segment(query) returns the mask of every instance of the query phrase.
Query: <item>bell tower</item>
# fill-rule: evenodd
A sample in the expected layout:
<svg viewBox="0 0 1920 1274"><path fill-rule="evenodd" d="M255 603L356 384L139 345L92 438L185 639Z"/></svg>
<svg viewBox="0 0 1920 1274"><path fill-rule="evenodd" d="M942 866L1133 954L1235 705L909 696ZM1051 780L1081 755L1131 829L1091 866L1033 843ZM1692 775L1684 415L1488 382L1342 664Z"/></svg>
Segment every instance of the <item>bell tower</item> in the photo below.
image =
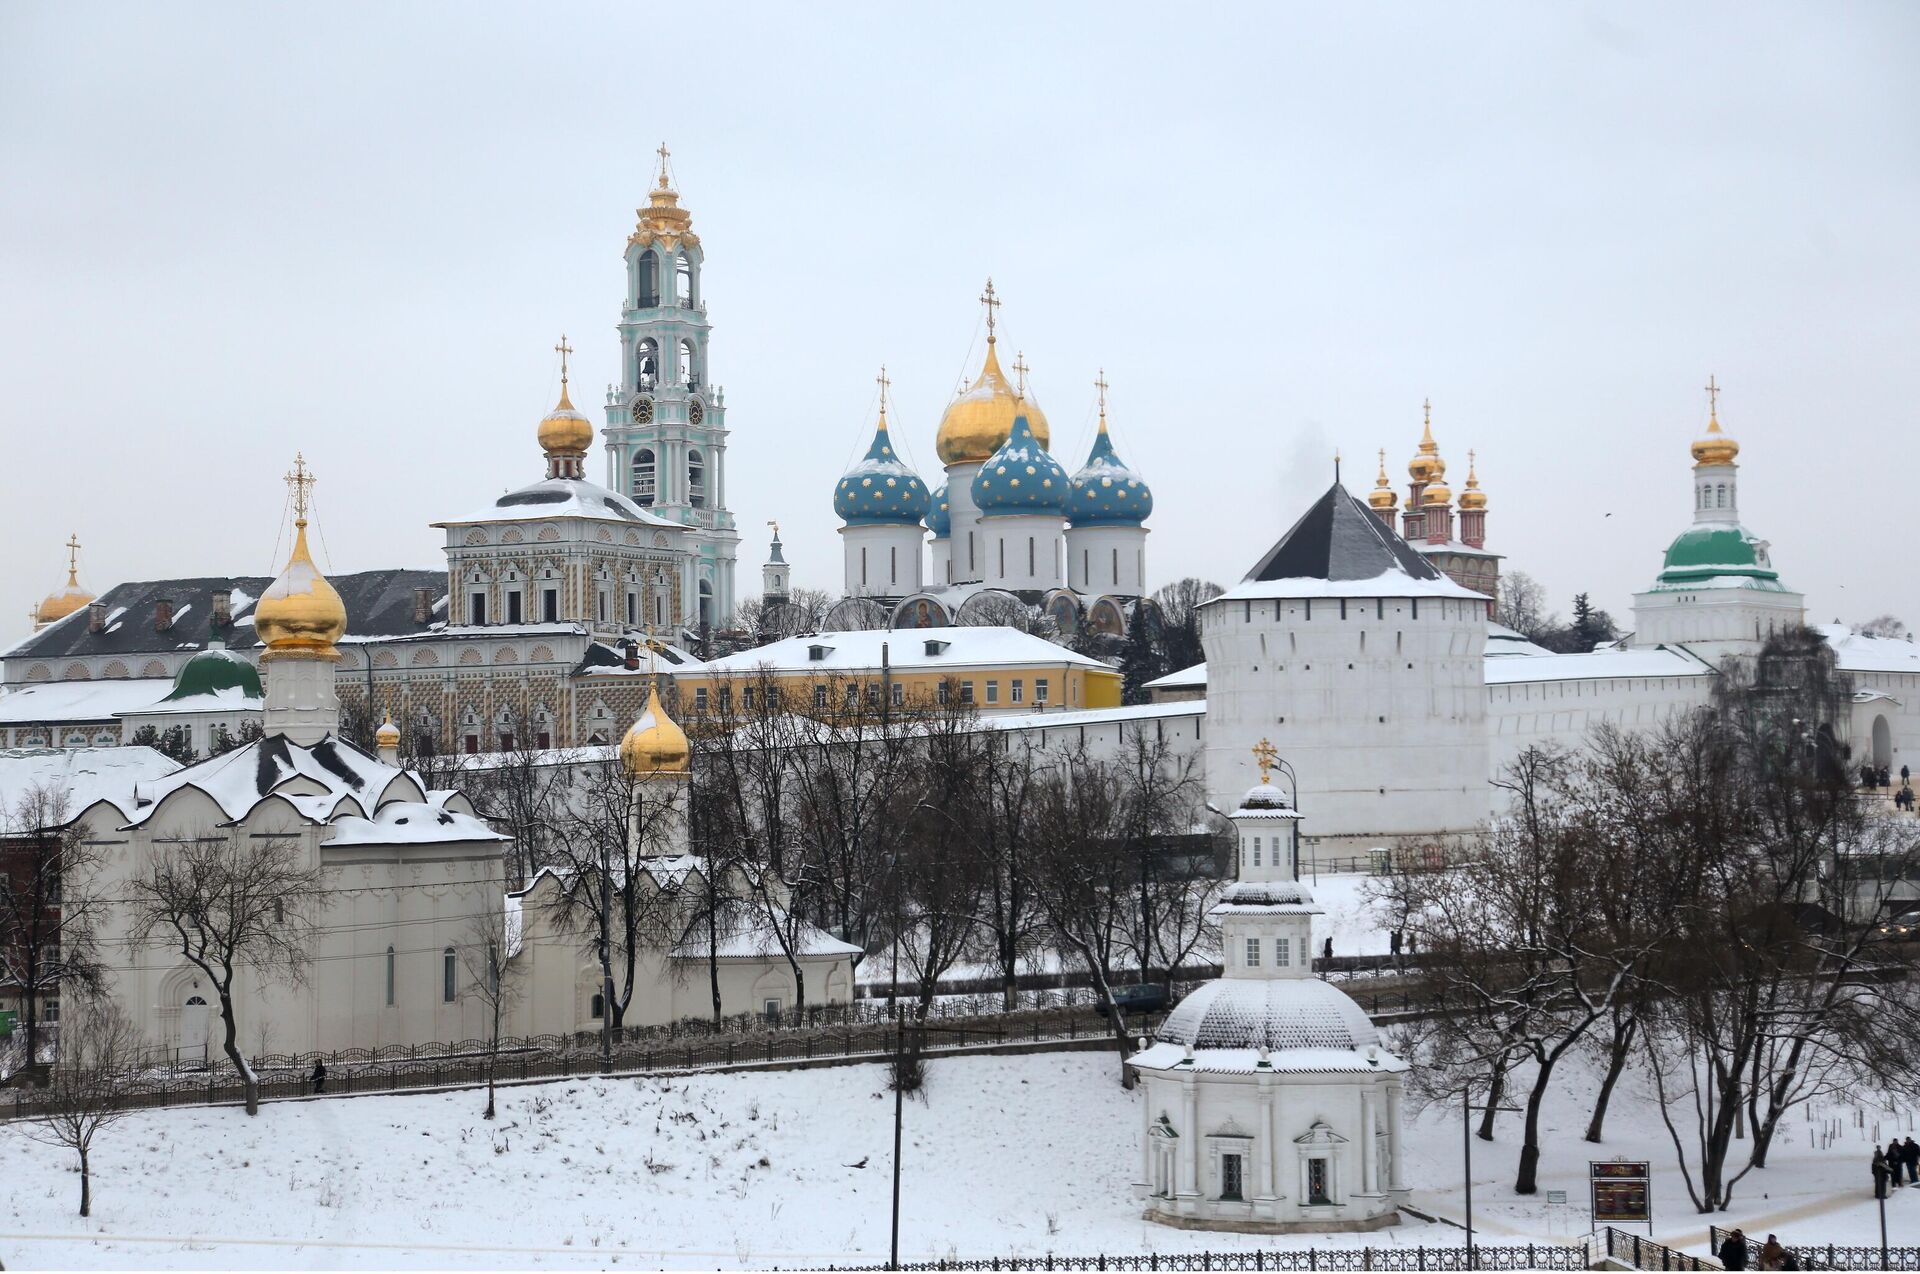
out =
<svg viewBox="0 0 1920 1274"><path fill-rule="evenodd" d="M687 525L694 580L680 621L690 629L726 627L733 620L738 533L726 502L726 440L723 393L711 380L708 359L710 328L702 286L703 248L671 182L668 148L659 147L659 175L625 248L625 291L620 324L621 382L608 390L604 436L609 485L659 516Z"/></svg>

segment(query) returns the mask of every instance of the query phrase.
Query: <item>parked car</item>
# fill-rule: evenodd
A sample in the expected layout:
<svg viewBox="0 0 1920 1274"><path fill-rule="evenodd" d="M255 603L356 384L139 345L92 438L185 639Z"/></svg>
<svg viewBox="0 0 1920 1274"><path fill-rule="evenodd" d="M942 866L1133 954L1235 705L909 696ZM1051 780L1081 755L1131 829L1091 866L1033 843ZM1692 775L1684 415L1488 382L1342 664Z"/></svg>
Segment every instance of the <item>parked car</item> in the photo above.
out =
<svg viewBox="0 0 1920 1274"><path fill-rule="evenodd" d="M1112 988L1112 1000L1128 1016L1164 1011L1170 1001L1165 986L1153 983L1118 985ZM1103 1000L1096 1007L1103 1017L1109 1014L1109 1004Z"/></svg>
<svg viewBox="0 0 1920 1274"><path fill-rule="evenodd" d="M1898 914L1890 918L1877 928L1881 937L1898 940L1904 940L1920 938L1920 910L1909 910Z"/></svg>

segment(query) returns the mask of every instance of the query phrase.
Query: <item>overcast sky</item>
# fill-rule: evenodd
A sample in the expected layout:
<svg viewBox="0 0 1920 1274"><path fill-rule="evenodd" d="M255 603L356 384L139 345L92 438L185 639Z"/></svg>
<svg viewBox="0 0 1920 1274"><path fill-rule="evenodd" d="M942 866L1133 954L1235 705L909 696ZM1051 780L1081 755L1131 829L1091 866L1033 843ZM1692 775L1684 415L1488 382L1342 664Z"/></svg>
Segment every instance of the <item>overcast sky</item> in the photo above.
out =
<svg viewBox="0 0 1920 1274"><path fill-rule="evenodd" d="M543 475L533 428L556 394L558 334L573 339L579 404L599 423L600 387L616 377L622 252L663 138L706 253L713 372L728 394L730 501L743 535L740 586L756 593L769 518L781 521L798 584L840 587L833 481L870 439L878 365L891 368L896 439L932 485L940 482L932 435L961 374L978 367L982 280L997 282L1005 352L1024 349L1062 461L1076 469L1092 438L1095 369L1106 368L1115 441L1155 488L1148 575L1237 580L1329 481L1338 447L1354 490L1371 486L1377 447L1400 485L1426 398L1454 478L1478 449L1491 547L1546 583L1559 610L1582 588L1621 618L1690 514L1687 442L1705 426L1707 376L1720 378L1723 423L1742 443L1742 512L1818 621L1919 614L1910 554L1920 350L1920 8L1902 4L1244 6L70 5L0 7L0 400L6 440L0 540L0 637L61 577L63 539L78 531L87 585L170 575L272 573L288 462L306 451L330 570L443 565L432 522Z"/></svg>

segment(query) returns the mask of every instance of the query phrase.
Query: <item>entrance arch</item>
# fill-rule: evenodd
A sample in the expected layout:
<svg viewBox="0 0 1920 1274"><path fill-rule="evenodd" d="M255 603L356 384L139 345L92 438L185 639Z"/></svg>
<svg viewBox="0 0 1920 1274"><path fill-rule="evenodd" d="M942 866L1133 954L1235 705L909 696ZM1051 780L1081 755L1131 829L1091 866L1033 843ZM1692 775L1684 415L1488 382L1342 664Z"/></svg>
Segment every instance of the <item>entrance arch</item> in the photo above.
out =
<svg viewBox="0 0 1920 1274"><path fill-rule="evenodd" d="M205 1064L209 1042L210 1008L204 997L196 994L189 997L184 1003L181 1014L181 1033L180 1056L183 1061L190 1057L196 1056Z"/></svg>
<svg viewBox="0 0 1920 1274"><path fill-rule="evenodd" d="M1876 715L1871 730L1871 745L1873 764L1876 768L1890 768L1892 759L1892 750L1889 724L1885 715Z"/></svg>

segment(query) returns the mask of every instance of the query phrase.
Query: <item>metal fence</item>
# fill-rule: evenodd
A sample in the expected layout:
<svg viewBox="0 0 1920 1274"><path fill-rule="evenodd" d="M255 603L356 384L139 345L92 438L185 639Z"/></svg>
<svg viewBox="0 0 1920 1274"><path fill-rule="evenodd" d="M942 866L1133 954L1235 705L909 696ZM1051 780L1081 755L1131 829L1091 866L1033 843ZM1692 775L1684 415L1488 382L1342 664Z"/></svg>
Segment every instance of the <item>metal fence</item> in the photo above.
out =
<svg viewBox="0 0 1920 1274"><path fill-rule="evenodd" d="M1635 1269L1670 1271L1718 1271L1722 1268L1717 1261L1700 1258L1659 1243L1647 1237L1608 1226L1594 1236L1595 1255L1602 1255L1626 1262Z"/></svg>
<svg viewBox="0 0 1920 1274"><path fill-rule="evenodd" d="M636 1075L754 1064L794 1065L821 1059L887 1056L894 1048L896 1030L890 1018L875 1016L872 1020L825 1026L800 1025L724 1035L638 1028L620 1033L609 1063L602 1059L598 1037L546 1036L502 1040L493 1072L498 1083L611 1074ZM263 1057L255 1065L262 1101L312 1095L313 1063L325 1063L324 1096L483 1084L488 1074L490 1048L486 1041L468 1040L460 1043ZM922 1047L935 1054L963 1048L1097 1038L1110 1034L1105 1018L1088 1009L1068 1009L970 1019L939 1017L940 1028ZM218 1073L151 1069L128 1075L118 1101L125 1108L145 1108L242 1102L245 1087L223 1063ZM56 1109L45 1090L19 1088L0 1092L0 1120L38 1117Z"/></svg>
<svg viewBox="0 0 1920 1274"><path fill-rule="evenodd" d="M1920 1269L1920 1246L1889 1246L1883 1259L1882 1249L1875 1245L1800 1244L1782 1242L1782 1246L1792 1253L1798 1266L1803 1269L1863 1270L1889 1269L1912 1270ZM1759 1269L1763 1243L1748 1236L1749 1268ZM1709 1228L1713 1250L1718 1252L1732 1232L1716 1226Z"/></svg>
<svg viewBox="0 0 1920 1274"><path fill-rule="evenodd" d="M1077 1256L1054 1255L901 1263L899 1270L918 1271L1341 1271L1587 1270L1589 1251L1584 1243L1573 1245L1532 1244L1494 1245L1457 1246L1372 1246L1357 1248L1313 1247L1298 1249L1257 1249L1250 1251ZM890 1266L827 1266L831 1270L879 1270Z"/></svg>

